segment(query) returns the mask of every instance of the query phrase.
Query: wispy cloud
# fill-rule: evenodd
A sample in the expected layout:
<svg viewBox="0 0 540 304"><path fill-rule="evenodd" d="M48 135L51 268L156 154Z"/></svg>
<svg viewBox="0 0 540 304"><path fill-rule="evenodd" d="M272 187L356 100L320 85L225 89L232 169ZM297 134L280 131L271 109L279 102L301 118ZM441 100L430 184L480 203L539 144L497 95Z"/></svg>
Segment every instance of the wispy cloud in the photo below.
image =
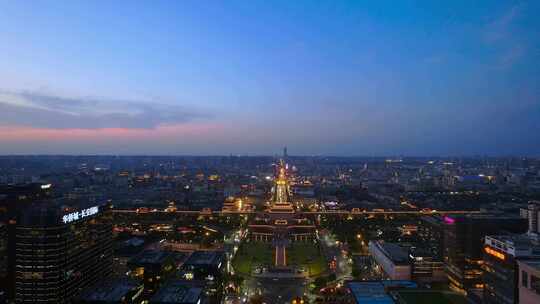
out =
<svg viewBox="0 0 540 304"><path fill-rule="evenodd" d="M512 46L508 49L501 53L499 57L499 62L498 67L501 68L505 68L510 67L526 54L526 50L524 46L520 44L517 44Z"/></svg>
<svg viewBox="0 0 540 304"><path fill-rule="evenodd" d="M524 7L524 3L520 3L511 7L503 14L499 16L492 21L488 23L485 29L484 35L485 41L491 43L499 41L508 38L511 34L511 30L512 24L519 16Z"/></svg>
<svg viewBox="0 0 540 304"><path fill-rule="evenodd" d="M525 8L526 3L522 2L511 7L503 14L494 19L494 20L486 25L483 34L483 38L487 45L499 49L495 65L496 68L509 68L526 55L526 49L525 42L518 39L515 34L514 24L521 15Z"/></svg>
<svg viewBox="0 0 540 304"><path fill-rule="evenodd" d="M434 54L423 58L422 62L429 65L429 64L433 64L435 65L445 63L446 59L447 61L447 56L444 54Z"/></svg>
<svg viewBox="0 0 540 304"><path fill-rule="evenodd" d="M27 126L37 128L66 129L91 129L114 128L145 129L152 129L161 125L186 123L195 119L209 119L211 115L198 110L180 106L160 104L150 101L127 101L96 98L68 97L29 91L20 91L16 92L4 90L0 90L0 124L7 125Z"/></svg>

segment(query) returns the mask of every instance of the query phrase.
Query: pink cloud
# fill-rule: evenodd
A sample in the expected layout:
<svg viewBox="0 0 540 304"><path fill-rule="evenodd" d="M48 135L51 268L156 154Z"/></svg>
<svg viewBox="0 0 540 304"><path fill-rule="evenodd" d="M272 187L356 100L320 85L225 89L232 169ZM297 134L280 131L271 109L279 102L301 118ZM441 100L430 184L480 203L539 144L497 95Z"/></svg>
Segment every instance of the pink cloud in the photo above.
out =
<svg viewBox="0 0 540 304"><path fill-rule="evenodd" d="M159 138L178 137L190 137L203 135L207 135L218 132L222 127L217 124L191 123L168 125L161 125L154 129L107 128L99 129L57 129L37 128L21 126L0 126L0 142L19 142L42 141L71 141L90 140L94 141L107 140L146 140Z"/></svg>

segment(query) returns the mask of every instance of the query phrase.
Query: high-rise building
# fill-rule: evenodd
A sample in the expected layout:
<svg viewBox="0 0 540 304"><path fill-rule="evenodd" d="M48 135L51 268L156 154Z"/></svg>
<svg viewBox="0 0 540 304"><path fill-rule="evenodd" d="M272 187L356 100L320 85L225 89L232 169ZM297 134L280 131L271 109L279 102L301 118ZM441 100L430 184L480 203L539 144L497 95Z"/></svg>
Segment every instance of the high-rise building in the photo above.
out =
<svg viewBox="0 0 540 304"><path fill-rule="evenodd" d="M9 275L8 258L9 254L8 247L8 227L10 222L16 221L17 216L19 211L26 209L29 205L38 200L47 200L51 198L53 189L52 184L34 183L29 183L25 184L4 184L0 185L0 294L6 295L13 284L13 280Z"/></svg>
<svg viewBox="0 0 540 304"><path fill-rule="evenodd" d="M538 236L538 234L540 230L540 220L539 222L540 214L540 202L536 201L531 201L528 206L527 215L529 226L528 233L533 236Z"/></svg>
<svg viewBox="0 0 540 304"><path fill-rule="evenodd" d="M536 260L532 261L530 260L518 261L519 273L519 304L535 304L540 303L540 261Z"/></svg>
<svg viewBox="0 0 540 304"><path fill-rule="evenodd" d="M7 241L7 224L0 222L0 295L7 296L7 290L6 288L9 284L7 268L8 270L8 261L7 256L8 258ZM1 301L0 299L0 303L4 303Z"/></svg>
<svg viewBox="0 0 540 304"><path fill-rule="evenodd" d="M28 205L36 201L50 199L54 188L51 184L37 183L28 183L30 184L4 185L0 185L0 220L5 222L17 216L19 210L23 209Z"/></svg>
<svg viewBox="0 0 540 304"><path fill-rule="evenodd" d="M498 236L486 236L484 243L483 273L484 289L484 303L489 304L515 304L519 303L518 280L518 260L540 259L540 245L525 235L500 235Z"/></svg>
<svg viewBox="0 0 540 304"><path fill-rule="evenodd" d="M10 221L8 228L8 245L9 275L12 285L9 289L11 298L17 303L68 303L84 288L112 274L112 223L106 206L92 206L88 208L74 209L56 208L52 202L48 201L33 204L18 212L16 219Z"/></svg>
<svg viewBox="0 0 540 304"><path fill-rule="evenodd" d="M434 261L438 261L442 262L444 253L444 234L445 222L442 216L427 216L421 218L421 222L418 226L418 235L421 241L419 245L424 250L430 252L432 257Z"/></svg>
<svg viewBox="0 0 540 304"><path fill-rule="evenodd" d="M450 288L453 290L464 293L475 292L481 294L484 286L482 277L483 251L483 240L486 235L493 234L499 234L504 232L523 233L527 230L527 221L520 217L516 217L496 215L483 215L473 214L471 215L449 216L444 217L445 224L444 243L445 248L444 252L445 270L447 274Z"/></svg>

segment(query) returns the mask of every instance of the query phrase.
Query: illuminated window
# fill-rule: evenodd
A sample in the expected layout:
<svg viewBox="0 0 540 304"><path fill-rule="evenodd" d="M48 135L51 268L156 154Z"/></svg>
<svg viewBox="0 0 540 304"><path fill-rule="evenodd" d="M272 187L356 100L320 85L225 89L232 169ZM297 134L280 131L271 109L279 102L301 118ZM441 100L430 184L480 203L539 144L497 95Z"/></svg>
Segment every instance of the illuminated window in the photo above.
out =
<svg viewBox="0 0 540 304"><path fill-rule="evenodd" d="M486 253L497 258L501 260L505 260L505 255L502 253L492 249L488 247L485 247L484 249Z"/></svg>

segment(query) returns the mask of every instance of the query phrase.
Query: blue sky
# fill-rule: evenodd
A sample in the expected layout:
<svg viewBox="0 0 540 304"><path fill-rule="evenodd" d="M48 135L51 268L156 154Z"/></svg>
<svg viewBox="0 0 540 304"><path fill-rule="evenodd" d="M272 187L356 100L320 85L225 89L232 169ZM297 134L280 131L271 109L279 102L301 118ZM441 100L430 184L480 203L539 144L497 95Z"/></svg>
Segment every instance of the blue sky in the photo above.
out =
<svg viewBox="0 0 540 304"><path fill-rule="evenodd" d="M62 153L76 154L273 154L286 144L292 154L375 155L435 155L506 154L540 155L540 141L540 2L531 1L331 1L0 1L0 154Z"/></svg>

